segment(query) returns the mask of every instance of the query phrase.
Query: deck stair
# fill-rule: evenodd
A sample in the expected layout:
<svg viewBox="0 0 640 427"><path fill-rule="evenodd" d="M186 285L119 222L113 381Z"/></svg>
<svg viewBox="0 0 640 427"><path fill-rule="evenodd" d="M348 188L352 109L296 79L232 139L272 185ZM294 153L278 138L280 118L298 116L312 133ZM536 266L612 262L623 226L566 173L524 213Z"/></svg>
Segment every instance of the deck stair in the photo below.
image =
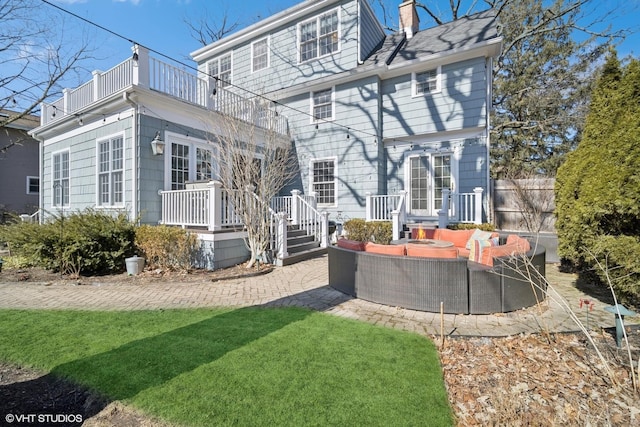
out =
<svg viewBox="0 0 640 427"><path fill-rule="evenodd" d="M276 259L276 265L283 266L292 264L327 253L327 248L320 247L320 242L314 239L314 236L306 234L305 230L300 229L298 225L289 225L287 228L287 249L288 255L281 259Z"/></svg>

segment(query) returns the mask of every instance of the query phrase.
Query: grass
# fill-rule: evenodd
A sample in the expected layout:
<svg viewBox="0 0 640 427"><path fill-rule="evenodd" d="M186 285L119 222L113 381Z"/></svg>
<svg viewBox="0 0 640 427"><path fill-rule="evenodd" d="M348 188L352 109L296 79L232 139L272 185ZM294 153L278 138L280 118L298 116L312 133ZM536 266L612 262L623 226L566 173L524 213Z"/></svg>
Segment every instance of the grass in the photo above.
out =
<svg viewBox="0 0 640 427"><path fill-rule="evenodd" d="M432 342L420 336L298 308L243 308L232 310L169 310L117 312L0 310L0 359L45 370L88 386L114 400L121 400L146 412L174 423L186 425L414 425L447 426L453 423L437 352Z"/></svg>

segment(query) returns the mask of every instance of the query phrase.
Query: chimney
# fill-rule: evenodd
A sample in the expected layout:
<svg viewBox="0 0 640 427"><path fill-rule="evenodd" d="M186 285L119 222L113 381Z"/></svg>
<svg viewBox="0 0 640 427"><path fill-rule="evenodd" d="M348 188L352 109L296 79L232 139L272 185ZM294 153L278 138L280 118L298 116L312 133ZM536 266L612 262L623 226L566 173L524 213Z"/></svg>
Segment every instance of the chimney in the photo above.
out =
<svg viewBox="0 0 640 427"><path fill-rule="evenodd" d="M419 28L419 19L417 14L415 0L406 0L400 4L399 9L400 29L405 32L407 39L412 38L414 34L418 32Z"/></svg>

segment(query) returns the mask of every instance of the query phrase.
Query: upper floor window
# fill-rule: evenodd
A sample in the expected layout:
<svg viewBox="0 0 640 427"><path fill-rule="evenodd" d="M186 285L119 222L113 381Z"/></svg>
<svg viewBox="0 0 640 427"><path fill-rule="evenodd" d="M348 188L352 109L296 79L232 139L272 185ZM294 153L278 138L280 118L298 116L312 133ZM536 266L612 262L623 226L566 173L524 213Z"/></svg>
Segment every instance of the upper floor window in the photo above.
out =
<svg viewBox="0 0 640 427"><path fill-rule="evenodd" d="M33 176L27 176L26 179L26 194L39 194L39 177Z"/></svg>
<svg viewBox="0 0 640 427"><path fill-rule="evenodd" d="M334 108L333 103L333 88L314 92L311 93L311 99L312 121L315 122L323 120L329 120L333 119L333 112Z"/></svg>
<svg viewBox="0 0 640 427"><path fill-rule="evenodd" d="M301 62L327 55L337 51L339 48L339 24L338 11L334 10L302 23L299 26L299 57Z"/></svg>
<svg viewBox="0 0 640 427"><path fill-rule="evenodd" d="M269 47L268 38L265 38L252 43L252 71L254 72L269 67Z"/></svg>
<svg viewBox="0 0 640 427"><path fill-rule="evenodd" d="M228 87L231 83L232 61L232 55L230 54L217 58L209 62L209 73L212 77L216 77L219 81L220 87Z"/></svg>
<svg viewBox="0 0 640 427"><path fill-rule="evenodd" d="M69 151L64 151L53 154L52 158L53 168L52 191L53 189L53 206L65 206L69 205L69 192L70 188L69 183Z"/></svg>
<svg viewBox="0 0 640 427"><path fill-rule="evenodd" d="M441 91L441 69L439 67L433 69L417 73L413 73L413 95L416 96L439 92Z"/></svg>
<svg viewBox="0 0 640 427"><path fill-rule="evenodd" d="M98 174L98 197L97 204L100 206L115 206L122 205L124 201L124 141L122 135L104 140L98 142L97 156Z"/></svg>

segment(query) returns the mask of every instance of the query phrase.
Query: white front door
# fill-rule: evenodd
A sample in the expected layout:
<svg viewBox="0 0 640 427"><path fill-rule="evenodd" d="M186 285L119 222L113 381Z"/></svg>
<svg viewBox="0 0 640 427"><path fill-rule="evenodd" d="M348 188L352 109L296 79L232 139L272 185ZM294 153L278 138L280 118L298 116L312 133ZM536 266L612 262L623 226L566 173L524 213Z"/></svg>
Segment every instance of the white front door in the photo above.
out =
<svg viewBox="0 0 640 427"><path fill-rule="evenodd" d="M453 157L449 154L416 154L409 157L407 165L408 169L408 194L409 200L408 205L411 216L437 216L438 212L442 207L442 199L443 189L453 190L452 167L451 162Z"/></svg>

